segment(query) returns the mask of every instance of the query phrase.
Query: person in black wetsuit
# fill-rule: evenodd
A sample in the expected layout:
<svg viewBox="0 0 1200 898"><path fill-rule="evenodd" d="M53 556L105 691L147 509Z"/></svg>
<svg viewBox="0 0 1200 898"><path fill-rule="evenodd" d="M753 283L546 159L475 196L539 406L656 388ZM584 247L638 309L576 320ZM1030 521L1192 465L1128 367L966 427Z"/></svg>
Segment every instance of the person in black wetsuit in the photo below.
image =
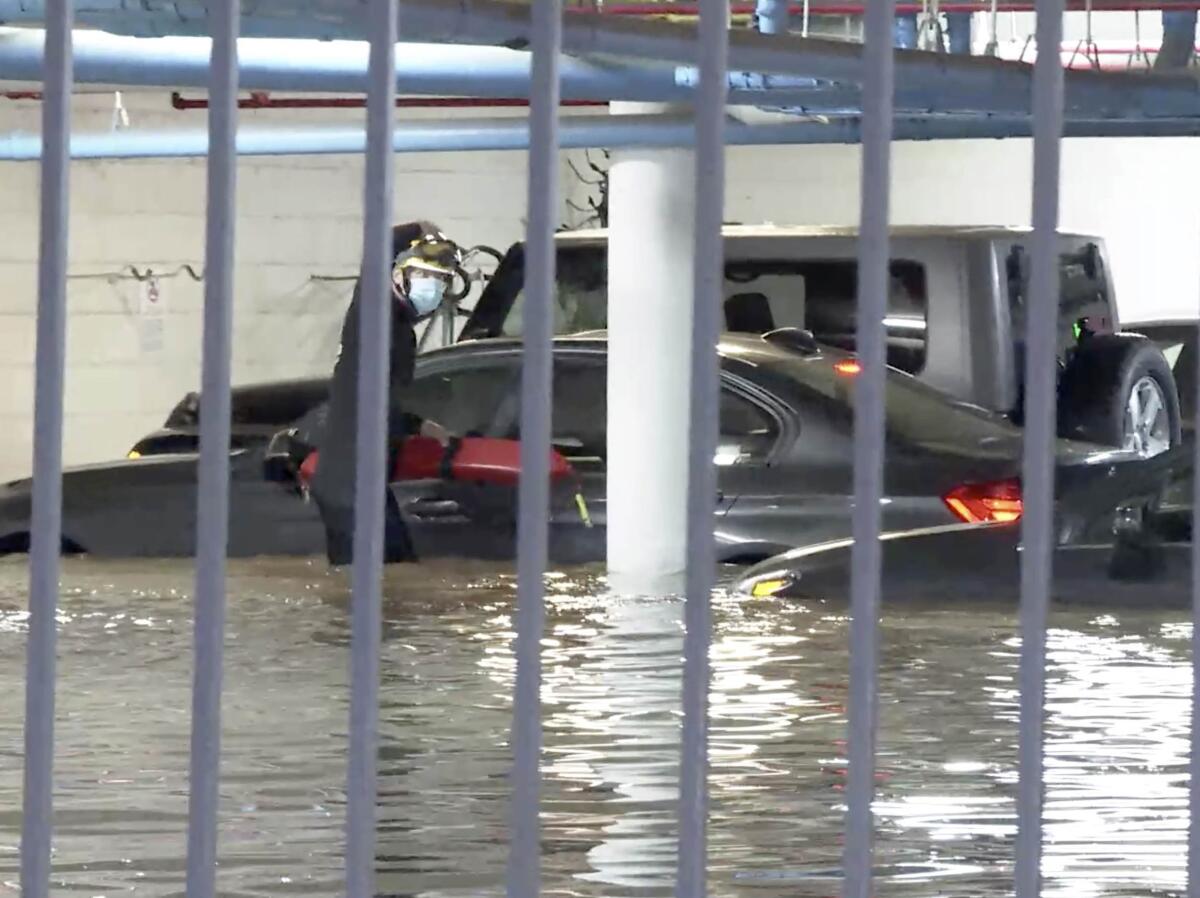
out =
<svg viewBox="0 0 1200 898"><path fill-rule="evenodd" d="M393 302L389 374L388 437L391 450L405 437L418 434L449 443L449 434L438 424L403 409L403 393L413 379L416 351L415 325L438 310L462 258L457 246L435 226L423 221L394 226L392 237L393 265L391 290L380 300ZM326 421L318 442L319 458L310 491L325 524L327 557L332 565L350 564L353 555L354 503L356 467L357 381L359 358L359 310L362 282L359 278L344 319L339 350L332 377ZM412 546L391 493L385 489L385 562L409 561L414 558ZM389 469L395 453L388 451Z"/></svg>

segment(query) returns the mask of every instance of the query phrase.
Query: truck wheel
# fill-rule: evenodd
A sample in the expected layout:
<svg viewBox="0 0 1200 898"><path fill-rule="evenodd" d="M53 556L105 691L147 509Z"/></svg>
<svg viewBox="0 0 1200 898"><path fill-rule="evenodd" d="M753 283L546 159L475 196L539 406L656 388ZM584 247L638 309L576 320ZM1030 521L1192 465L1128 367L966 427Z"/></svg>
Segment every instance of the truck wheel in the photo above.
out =
<svg viewBox="0 0 1200 898"><path fill-rule="evenodd" d="M1106 334L1088 338L1076 348L1062 375L1059 397L1059 436L1135 451L1140 457L1152 457L1181 442L1181 426L1178 393L1170 367L1162 353L1152 341L1138 334Z"/></svg>

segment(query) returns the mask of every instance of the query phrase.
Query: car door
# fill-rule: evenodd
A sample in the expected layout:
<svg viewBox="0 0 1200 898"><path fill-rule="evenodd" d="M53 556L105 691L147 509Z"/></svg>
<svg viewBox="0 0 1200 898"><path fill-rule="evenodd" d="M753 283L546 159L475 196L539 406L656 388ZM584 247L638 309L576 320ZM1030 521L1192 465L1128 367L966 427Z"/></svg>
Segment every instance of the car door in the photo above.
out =
<svg viewBox="0 0 1200 898"><path fill-rule="evenodd" d="M555 360L553 388L553 444L572 466L575 476L555 484L551 494L550 559L557 563L580 563L604 558L604 483L606 376L603 354L559 354ZM445 480L395 483L391 487L411 534L418 557L465 556L493 559L508 559L515 555L517 498L516 486ZM418 414L438 420L455 434L478 433L488 436L516 440L520 439L519 355L514 349L483 366L440 371L432 382L417 385L413 394L422 397L408 404Z"/></svg>
<svg viewBox="0 0 1200 898"><path fill-rule="evenodd" d="M607 369L605 353L564 354L555 363L553 439L555 448L564 455L578 474L579 492L590 520L584 520L579 506L571 501L570 484L563 484L552 507L551 554L566 560L603 560L606 551L607 501L606 472L607 450ZM718 493L715 499L715 515L719 519L731 508L741 481L751 477L770 457L781 430L778 421L753 404L747 410L731 379L722 379L721 432L716 455L718 467ZM721 524L715 523L719 557L723 557ZM686 467L686 459L680 459L680 467Z"/></svg>
<svg viewBox="0 0 1200 898"><path fill-rule="evenodd" d="M560 350L554 358L552 393L552 446L567 461L573 472L569 479L552 484L550 501L549 557L553 563L568 564L601 561L605 558L607 427L607 378L606 355L602 350ZM504 435L511 439L520 439L520 393L506 408L509 414L503 425Z"/></svg>
<svg viewBox="0 0 1200 898"><path fill-rule="evenodd" d="M795 415L778 397L748 380L725 372L721 384L719 439L714 461L717 466L718 495L716 537L718 559L727 562L754 560L792 546L791 535L795 528L796 505L790 501L799 484L793 482L794 468L788 464L798 431ZM821 478L815 478L806 488L815 492L826 482Z"/></svg>
<svg viewBox="0 0 1200 898"><path fill-rule="evenodd" d="M552 562L564 564L600 561L606 556L607 355L601 350L557 351L553 371L552 444L571 466L573 477L555 484L551 493L549 553ZM419 556L464 555L488 558L512 558L515 552L516 522L516 488L444 481L393 485ZM719 517L731 509L736 492L769 462L784 429L780 421L757 405L743 408L734 384L723 382L722 435L717 454L719 468L716 512ZM510 359L514 374L499 400L487 435L520 439L519 377L515 376L519 356Z"/></svg>
<svg viewBox="0 0 1200 898"><path fill-rule="evenodd" d="M515 529L516 489L503 485L436 479L430 480L394 482L389 485L419 558L463 555L490 558L510 558ZM519 356L515 348L483 353L455 353L419 365L412 384L404 391L403 408L438 423L457 436L475 435L495 437L504 435L519 378Z"/></svg>

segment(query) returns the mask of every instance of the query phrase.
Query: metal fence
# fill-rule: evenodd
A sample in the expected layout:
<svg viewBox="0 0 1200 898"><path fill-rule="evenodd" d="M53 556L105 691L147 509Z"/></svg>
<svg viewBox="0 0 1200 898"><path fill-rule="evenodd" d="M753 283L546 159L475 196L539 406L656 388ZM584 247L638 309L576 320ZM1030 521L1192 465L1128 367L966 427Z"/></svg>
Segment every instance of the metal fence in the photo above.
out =
<svg viewBox="0 0 1200 898"><path fill-rule="evenodd" d="M553 235L558 199L559 54L562 38L562 0L533 0L527 261L521 417L523 469L519 494L519 564L508 895L525 898L539 893L540 646L548 531L552 315L555 263ZM234 253L238 0L208 0L213 32L199 490L187 894L195 898L216 895L217 814L230 434L230 339ZM48 0L43 124L34 473L21 885L25 898L47 896L51 870L56 610L59 588L63 387L73 13L71 0ZM879 536L883 449L884 311L888 257L888 191L893 102L892 0L875 0L866 8L857 348L863 365L855 406L854 500L849 758L843 895L854 898L872 895L873 821L880 557ZM686 601L677 893L686 898L706 893L707 721L713 546L714 452L717 440L717 344L723 262L722 237L729 0L701 0L697 47L695 293L692 351ZM1015 885L1018 898L1040 894L1044 664L1052 537L1056 260L1060 136L1063 131L1063 70L1054 54L1038 55L1033 90L1034 159L1032 269L1028 337L1021 615L1018 835ZM386 373L390 307L363 302L359 393L351 648L352 682L347 790L346 892L352 898L374 895L375 805L383 516ZM371 35L364 198L364 296L381 296L389 274L396 38L403 26L395 0L369 0L364 30ZM1060 45L1064 0L1037 0L1037 39L1040 46ZM1197 830L1190 828L1189 895L1200 896ZM1192 748L1191 817L1198 811L1200 763ZM1200 707L1200 690L1193 690L1193 711Z"/></svg>

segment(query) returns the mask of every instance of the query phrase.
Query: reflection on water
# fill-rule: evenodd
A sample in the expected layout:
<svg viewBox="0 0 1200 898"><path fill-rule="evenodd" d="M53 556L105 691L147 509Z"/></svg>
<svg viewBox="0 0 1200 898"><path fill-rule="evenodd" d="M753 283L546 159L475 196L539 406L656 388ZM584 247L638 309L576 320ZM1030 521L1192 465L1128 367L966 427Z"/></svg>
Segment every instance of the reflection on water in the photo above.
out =
<svg viewBox="0 0 1200 898"><path fill-rule="evenodd" d="M192 573L188 563L67 561L60 618L55 891L97 895L182 895L185 845ZM384 895L458 896L503 894L515 578L492 567L445 565L388 570L382 671L378 883ZM594 571L574 571L549 578L544 656L544 884L547 895L668 895L673 877L682 612L678 598L610 595ZM219 883L226 895L336 894L340 888L349 625L346 578L314 560L232 562L225 683ZM1047 689L1046 895L1130 896L1175 894L1183 886L1190 679L1187 625L1179 612L1071 610L1053 614ZM714 599L711 753L710 878L713 895L828 896L838 893L844 787L847 618L844 606L748 600L718 592ZM1015 613L1003 606L968 609L906 606L884 617L881 664L877 818L880 893L892 896L1011 895L1017 718ZM26 586L24 560L0 559L0 723L0 891L17 893Z"/></svg>

